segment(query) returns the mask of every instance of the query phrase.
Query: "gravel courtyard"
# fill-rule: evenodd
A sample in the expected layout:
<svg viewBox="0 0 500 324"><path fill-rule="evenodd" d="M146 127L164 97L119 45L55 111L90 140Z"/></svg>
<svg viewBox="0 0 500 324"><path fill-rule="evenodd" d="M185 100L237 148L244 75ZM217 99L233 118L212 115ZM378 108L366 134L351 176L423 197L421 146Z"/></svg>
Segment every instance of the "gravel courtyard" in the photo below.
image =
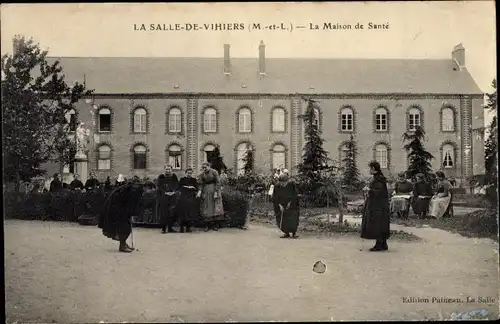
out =
<svg viewBox="0 0 500 324"><path fill-rule="evenodd" d="M492 318L498 318L498 245L488 239L470 239L432 228L415 228L410 231L423 239L418 242L389 241L390 251L379 253L366 252L372 243L353 236L320 237L303 235L297 240L280 239L277 229L253 224L249 230L223 229L218 232L199 232L161 235L158 229L134 228L135 245L139 250L129 254L118 253L116 242L106 239L97 227L83 227L76 224L49 222L6 220L4 224L5 251L6 318L8 323L19 322L182 322L362 320L447 319L454 312L488 309ZM328 266L325 274L313 273L312 266L319 259ZM432 297L459 298L464 302L432 303ZM404 303L402 297L429 298L430 302ZM466 296L475 298L476 302L466 302ZM487 301L479 304L479 296ZM495 298L489 304L487 298Z"/></svg>

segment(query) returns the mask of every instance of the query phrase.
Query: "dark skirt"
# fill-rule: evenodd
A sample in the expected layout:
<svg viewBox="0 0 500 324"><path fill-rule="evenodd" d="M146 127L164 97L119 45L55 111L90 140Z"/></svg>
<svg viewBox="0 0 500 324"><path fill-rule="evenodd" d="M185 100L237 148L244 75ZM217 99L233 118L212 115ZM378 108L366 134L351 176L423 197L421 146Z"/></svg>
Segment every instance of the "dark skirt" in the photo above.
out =
<svg viewBox="0 0 500 324"><path fill-rule="evenodd" d="M176 208L177 199L177 195L170 196L165 194L158 196L159 203L158 204L158 210L160 222L162 225L167 224L171 224L175 222L177 217L175 208Z"/></svg>
<svg viewBox="0 0 500 324"><path fill-rule="evenodd" d="M108 195L107 199L104 201L103 208L100 214L100 219L98 227L102 229L103 235L114 240L126 240L130 234L132 229L131 217L136 215L137 206L139 203L141 195L139 196L140 190L137 190L133 184L132 187L126 187L118 188Z"/></svg>
<svg viewBox="0 0 500 324"><path fill-rule="evenodd" d="M366 202L365 202L361 226L361 237L365 239L379 239L381 240L390 238L390 211L389 204L388 200L383 198L381 199L368 198Z"/></svg>
<svg viewBox="0 0 500 324"><path fill-rule="evenodd" d="M292 207L284 210L283 215L282 215L278 205L275 204L274 208L276 220L276 224L281 231L286 234L298 232L297 231L299 223L299 209Z"/></svg>
<svg viewBox="0 0 500 324"><path fill-rule="evenodd" d="M414 198L411 205L412 205L412 208L415 214L425 214L428 212L430 200L430 196L429 198L424 198L414 197Z"/></svg>
<svg viewBox="0 0 500 324"><path fill-rule="evenodd" d="M126 240L131 233L132 229L131 230L131 225L130 218L126 219L122 219L113 226L110 226L107 230L103 230L103 234L107 237L117 241L124 240Z"/></svg>
<svg viewBox="0 0 500 324"><path fill-rule="evenodd" d="M126 209L123 205L115 201L111 201L106 204L104 209L100 216L100 221L98 227L102 229L103 235L107 237L117 241L124 240L130 235L131 231L131 225L130 216Z"/></svg>
<svg viewBox="0 0 500 324"><path fill-rule="evenodd" d="M177 217L180 223L193 222L197 221L200 217L200 207L199 200L194 197L194 195L184 195L182 193L176 207L176 211Z"/></svg>

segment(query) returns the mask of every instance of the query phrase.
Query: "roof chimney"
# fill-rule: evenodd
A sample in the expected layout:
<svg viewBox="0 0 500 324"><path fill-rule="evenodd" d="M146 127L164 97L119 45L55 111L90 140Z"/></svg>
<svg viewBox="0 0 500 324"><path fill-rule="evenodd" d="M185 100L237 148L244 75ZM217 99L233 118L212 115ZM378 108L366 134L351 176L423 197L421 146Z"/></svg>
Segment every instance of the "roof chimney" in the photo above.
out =
<svg viewBox="0 0 500 324"><path fill-rule="evenodd" d="M259 73L260 75L264 75L266 74L265 69L265 46L262 40L261 41L259 47Z"/></svg>
<svg viewBox="0 0 500 324"><path fill-rule="evenodd" d="M223 70L225 75L230 75L231 71L230 66L230 45L228 44L224 44L224 70Z"/></svg>
<svg viewBox="0 0 500 324"><path fill-rule="evenodd" d="M460 43L453 48L452 55L452 60L457 64L458 68L458 70L463 70L461 69L465 68L465 49L462 44L463 43Z"/></svg>

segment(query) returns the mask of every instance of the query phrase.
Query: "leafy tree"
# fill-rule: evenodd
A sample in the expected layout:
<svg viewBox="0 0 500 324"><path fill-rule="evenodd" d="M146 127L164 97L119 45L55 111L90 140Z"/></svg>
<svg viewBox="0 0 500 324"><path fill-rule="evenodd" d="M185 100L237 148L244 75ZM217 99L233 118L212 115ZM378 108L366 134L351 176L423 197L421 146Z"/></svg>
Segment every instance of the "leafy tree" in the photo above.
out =
<svg viewBox="0 0 500 324"><path fill-rule="evenodd" d="M254 170L255 161L254 152L252 149L247 149L247 150L243 158L244 165L243 169L244 169L245 174L249 174L253 172Z"/></svg>
<svg viewBox="0 0 500 324"><path fill-rule="evenodd" d="M342 185L346 186L348 191L352 192L360 188L360 172L357 166L356 160L358 152L357 144L352 133L349 139L346 144L347 152L346 156L342 162L344 162L344 169L342 181Z"/></svg>
<svg viewBox="0 0 500 324"><path fill-rule="evenodd" d="M331 169L331 168L327 163L331 161L328 157L328 153L323 148L324 141L321 137L321 131L317 122L314 110L316 102L315 100L303 98L303 100L307 102L307 107L305 113L299 116L305 123L305 141L304 151L302 159L302 163L298 165L299 174L312 182L319 180L321 171Z"/></svg>
<svg viewBox="0 0 500 324"><path fill-rule="evenodd" d="M321 185L314 193L319 197L325 199L326 203L326 207L329 208L332 204L336 204L339 209L339 226L344 226L343 215L343 210L345 199L344 195L344 191L342 187L342 180L341 176L333 170L323 171L321 172L322 176L320 181Z"/></svg>
<svg viewBox="0 0 500 324"><path fill-rule="evenodd" d="M219 147L215 147L215 148L212 152L209 162L210 162L211 168L215 169L220 174L224 169L224 171L228 169L227 168L223 161L223 159L220 153L220 151Z"/></svg>
<svg viewBox="0 0 500 324"><path fill-rule="evenodd" d="M86 90L84 85L77 82L70 87L65 81L63 71L58 60L50 64L47 59L48 51L42 51L39 44L34 43L33 39L26 40L23 36L15 36L13 40L14 46L14 53L4 55L1 60L2 78L1 82L2 96L2 124L3 132L2 136L4 152L3 160L4 166L4 181L14 181L16 185L16 196L18 196L20 181L29 181L31 178L45 174L46 170L41 169L41 165L50 161L65 163L70 162L70 150L73 145L69 137L70 127L65 115L73 109L77 113L73 105L86 95L90 95L91 91Z"/></svg>
<svg viewBox="0 0 500 324"><path fill-rule="evenodd" d="M497 185L497 157L498 137L497 118L498 117L494 116L488 128L489 135L485 143L485 161L486 177L486 181L490 184ZM494 92L490 94L486 94L487 98L487 103L484 108L492 112L495 112L497 108L497 88L496 79L493 79L492 85Z"/></svg>
<svg viewBox="0 0 500 324"><path fill-rule="evenodd" d="M403 141L409 142L403 146L408 153L409 165L406 173L408 177L414 178L418 173L422 173L427 180L432 181L432 170L430 161L435 158L432 154L425 150L423 143L425 136L425 132L421 127L417 127L414 132L407 132L403 134Z"/></svg>

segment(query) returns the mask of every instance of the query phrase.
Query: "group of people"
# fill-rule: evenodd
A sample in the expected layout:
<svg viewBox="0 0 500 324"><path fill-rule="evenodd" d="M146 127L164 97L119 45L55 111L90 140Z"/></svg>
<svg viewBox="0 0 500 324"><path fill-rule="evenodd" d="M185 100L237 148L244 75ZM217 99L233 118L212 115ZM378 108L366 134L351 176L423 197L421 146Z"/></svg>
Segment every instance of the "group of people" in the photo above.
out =
<svg viewBox="0 0 500 324"><path fill-rule="evenodd" d="M451 196L450 189L452 185L446 178L442 171L436 171L438 182L435 194L432 185L426 182L423 174L417 174L415 183L412 183L404 177L404 173L400 174L393 196L389 197L387 186L387 180L382 173L380 166L377 162L371 162L369 165L372 178L370 182L363 190L367 193L364 208L361 229L361 237L367 239L373 239L377 241L370 251L383 251L388 250L387 240L390 236L390 216L392 211L401 214L409 209L410 204L414 211L419 217L424 218L428 216L434 218L439 218L444 216L448 212L451 205Z"/></svg>
<svg viewBox="0 0 500 324"><path fill-rule="evenodd" d="M218 230L220 221L224 218L224 212L221 193L221 180L217 171L211 168L208 163L203 163L201 173L194 179L192 169L187 169L180 181L169 165L165 167L164 174L159 175L156 182L157 206L162 228L162 233L172 233L176 232L173 227L175 223L179 222L181 232L191 232L191 226L200 214L206 225L205 231ZM132 180L125 182L112 191L107 197L103 211L100 216L99 226L106 237L119 241L119 251L128 253L133 251L133 247L129 246L126 242L132 230L132 217L140 214L140 204L144 188L138 177L134 176Z"/></svg>
<svg viewBox="0 0 500 324"><path fill-rule="evenodd" d="M59 173L54 173L53 178L50 183L49 189L48 191L52 193L56 193L66 189L84 191L91 191L99 188L100 184L99 180L95 176L95 174L91 171L89 179L86 180L85 184L81 181L78 174L74 174L74 180L69 184L61 182L61 177Z"/></svg>
<svg viewBox="0 0 500 324"><path fill-rule="evenodd" d="M424 175L420 173L416 175L416 180L414 183L407 179L404 172L399 174L391 200L391 213L400 217L407 216L410 206L411 206L415 214L420 218L440 218L446 215L451 205L451 195L450 190L452 186L451 182L447 179L442 171L436 171L438 182L435 193L431 184L425 180Z"/></svg>
<svg viewBox="0 0 500 324"><path fill-rule="evenodd" d="M450 183L440 171L436 172L439 181L436 194L433 194L432 186L426 182L423 175L418 174L414 184L404 178L404 174L400 174L393 196L389 196L386 179L378 162L372 160L369 164L371 179L363 189L365 197L361 227L361 238L375 240L375 245L369 250L375 252L388 250L387 240L390 236L390 212L403 213L410 203L416 214L422 217L428 214L433 217L441 217L448 209L450 202ZM216 170L212 169L208 163L204 163L200 174L194 179L192 169L187 169L184 176L179 180L170 166L165 166L165 172L158 177L156 187L158 209L162 226L162 233L175 233L174 225L178 220L181 232L191 232L192 223L200 213L206 225L205 231L218 230L220 221L224 216L221 193L221 178ZM124 182L108 195L99 225L104 235L120 242L119 252L131 252L134 248L127 245L126 241L132 230L132 217L138 215L138 209L144 188L138 177L134 176L132 181ZM288 170L284 169L275 172L269 192L278 228L283 232L282 238L297 238L300 211L299 202L299 194L296 184L290 178Z"/></svg>
<svg viewBox="0 0 500 324"><path fill-rule="evenodd" d="M193 170L188 168L185 172L185 176L179 180L173 171L171 166L165 166L165 173L158 177L157 183L158 210L162 227L162 233L175 233L173 226L178 220L180 227L180 232L191 232L191 226L193 221L195 221L200 213L206 225L205 231L213 230L217 231L224 214L222 203L221 188L221 180L218 172L210 167L209 163L202 164L202 171L197 178L193 178Z"/></svg>
<svg viewBox="0 0 500 324"><path fill-rule="evenodd" d="M73 180L69 183L62 182L60 173L54 173L53 177L50 184L48 191L52 193L59 192L64 189L67 189L75 191L85 192L94 191L102 188L106 192L108 192L115 188L124 184L128 180L121 174L119 175L113 184L109 175L106 179L102 184L96 177L95 172L90 172L89 177L84 184L80 179L79 174L75 173L73 176Z"/></svg>

